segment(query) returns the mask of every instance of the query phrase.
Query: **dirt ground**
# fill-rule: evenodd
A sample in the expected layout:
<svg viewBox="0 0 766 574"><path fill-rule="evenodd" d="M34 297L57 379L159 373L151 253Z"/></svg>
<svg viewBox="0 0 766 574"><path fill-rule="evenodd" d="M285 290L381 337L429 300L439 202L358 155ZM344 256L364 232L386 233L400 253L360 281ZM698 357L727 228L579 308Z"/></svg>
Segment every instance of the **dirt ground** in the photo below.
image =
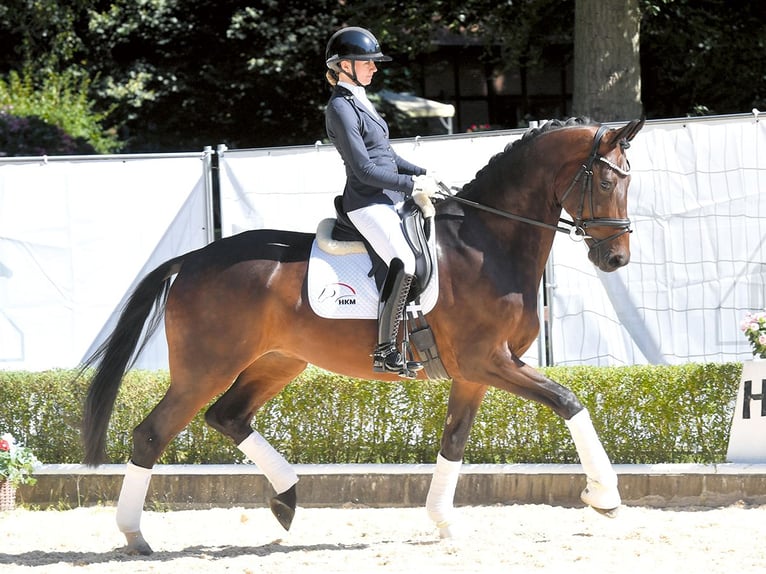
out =
<svg viewBox="0 0 766 574"><path fill-rule="evenodd" d="M125 542L114 523L115 508L98 507L59 511L16 510L0 513L0 571L4 574L35 572L47 573L259 573L347 573L506 572L517 574L530 572L605 573L736 573L763 572L766 567L766 548L761 541L766 523L766 506L750 507L742 504L712 509L623 507L616 519L606 518L589 509L526 505L457 508L462 537L452 541L440 541L423 508L370 509L366 508L298 508L291 531L283 531L267 508L237 508L143 513L142 531L155 552L149 557L127 556L119 550Z"/></svg>

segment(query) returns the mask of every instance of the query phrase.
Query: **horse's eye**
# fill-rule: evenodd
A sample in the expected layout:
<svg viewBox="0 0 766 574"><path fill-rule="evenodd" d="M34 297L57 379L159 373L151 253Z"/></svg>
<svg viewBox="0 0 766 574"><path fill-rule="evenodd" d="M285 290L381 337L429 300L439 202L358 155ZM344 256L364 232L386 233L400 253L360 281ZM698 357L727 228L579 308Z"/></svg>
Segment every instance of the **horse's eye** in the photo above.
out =
<svg viewBox="0 0 766 574"><path fill-rule="evenodd" d="M607 180L601 180L600 182L600 186L601 190L605 191L609 191L611 190L613 186L612 182L611 182Z"/></svg>

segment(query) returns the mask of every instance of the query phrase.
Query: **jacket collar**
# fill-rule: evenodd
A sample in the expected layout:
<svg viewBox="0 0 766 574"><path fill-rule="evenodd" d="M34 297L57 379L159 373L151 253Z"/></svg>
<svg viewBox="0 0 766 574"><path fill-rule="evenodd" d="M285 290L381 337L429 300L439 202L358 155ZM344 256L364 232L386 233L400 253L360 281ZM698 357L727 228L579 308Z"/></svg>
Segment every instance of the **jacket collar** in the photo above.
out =
<svg viewBox="0 0 766 574"><path fill-rule="evenodd" d="M337 84L334 89L334 94L335 94L346 99L361 113L365 114L379 125L388 133L388 127L384 120L376 113L372 113L356 96L353 92L343 85Z"/></svg>

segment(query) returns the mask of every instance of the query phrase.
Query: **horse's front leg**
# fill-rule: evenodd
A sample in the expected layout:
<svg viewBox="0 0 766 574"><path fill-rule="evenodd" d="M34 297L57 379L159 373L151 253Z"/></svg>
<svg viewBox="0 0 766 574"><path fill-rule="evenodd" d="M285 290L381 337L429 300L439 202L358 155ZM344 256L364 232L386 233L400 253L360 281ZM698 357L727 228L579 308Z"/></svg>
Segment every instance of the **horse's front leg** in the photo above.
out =
<svg viewBox="0 0 766 574"><path fill-rule="evenodd" d="M452 538L455 534L453 523L453 501L465 448L472 425L487 389L486 386L453 381L449 398L447 416L435 469L427 497L426 508L429 516L437 525L441 538Z"/></svg>
<svg viewBox="0 0 766 574"><path fill-rule="evenodd" d="M587 484L581 495L582 501L606 516L614 516L621 503L617 476L593 426L590 415L573 392L560 384L546 377L533 368L512 357L509 351L496 356L496 367L486 380L491 385L548 406L557 414L563 418L570 432L587 479Z"/></svg>

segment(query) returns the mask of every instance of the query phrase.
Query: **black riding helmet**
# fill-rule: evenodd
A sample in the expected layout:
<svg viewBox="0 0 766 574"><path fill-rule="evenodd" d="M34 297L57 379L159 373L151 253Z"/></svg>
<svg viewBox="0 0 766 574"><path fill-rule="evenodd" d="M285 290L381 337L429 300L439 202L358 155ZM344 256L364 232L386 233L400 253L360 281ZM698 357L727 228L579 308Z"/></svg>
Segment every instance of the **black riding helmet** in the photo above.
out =
<svg viewBox="0 0 766 574"><path fill-rule="evenodd" d="M384 55L376 38L370 31L359 27L348 27L336 31L329 39L326 50L326 66L335 73L340 73L339 61L346 60L386 62L393 60L388 56ZM354 72L353 80L358 84Z"/></svg>

